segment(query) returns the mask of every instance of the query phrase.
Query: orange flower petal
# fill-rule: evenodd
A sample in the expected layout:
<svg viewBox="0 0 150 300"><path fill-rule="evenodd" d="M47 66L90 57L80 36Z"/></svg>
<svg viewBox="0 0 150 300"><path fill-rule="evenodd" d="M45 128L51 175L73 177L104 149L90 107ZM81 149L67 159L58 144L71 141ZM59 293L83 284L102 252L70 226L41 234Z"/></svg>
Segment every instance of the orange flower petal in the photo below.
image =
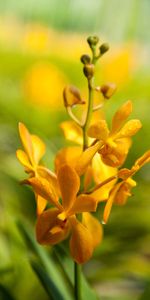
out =
<svg viewBox="0 0 150 300"><path fill-rule="evenodd" d="M55 169L57 174L59 169L59 168L65 164L71 165L74 168L78 160L81 155L82 151L82 148L77 146L75 147L67 147L62 149L56 154L55 161Z"/></svg>
<svg viewBox="0 0 150 300"><path fill-rule="evenodd" d="M84 191L88 191L87 190L91 184L92 183L93 175L93 170L91 165L90 164L87 168L87 169L84 176Z"/></svg>
<svg viewBox="0 0 150 300"><path fill-rule="evenodd" d="M99 245L102 240L103 236L103 230L102 226L98 220L91 214L87 212L83 213L82 221L83 225L87 227L87 228L91 234L93 239L93 244L94 248Z"/></svg>
<svg viewBox="0 0 150 300"><path fill-rule="evenodd" d="M51 183L55 190L58 195L60 194L59 189L58 183L57 180L56 174L52 172L52 171L45 167L40 165L40 166L37 167L38 174L42 177L46 179Z"/></svg>
<svg viewBox="0 0 150 300"><path fill-rule="evenodd" d="M90 163L95 154L100 148L102 144L101 142L97 142L96 144L90 147L84 151L81 155L78 160L75 168L77 172L80 176L85 172L87 167Z"/></svg>
<svg viewBox="0 0 150 300"><path fill-rule="evenodd" d="M31 136L29 132L23 123L19 123L19 132L22 143L23 146L25 151L29 158L31 163L33 164L34 162L33 154L33 150Z"/></svg>
<svg viewBox="0 0 150 300"><path fill-rule="evenodd" d="M37 215L40 215L44 210L47 204L47 200L44 198L38 195L36 196L35 194L37 205Z"/></svg>
<svg viewBox="0 0 150 300"><path fill-rule="evenodd" d="M117 169L113 167L107 166L109 165L104 164L99 154L97 152L96 154L93 158L92 163L93 174L95 182L98 184L103 181L112 176L117 174ZM114 185L114 181L112 182L110 182L110 186Z"/></svg>
<svg viewBox="0 0 150 300"><path fill-rule="evenodd" d="M62 122L60 126L63 131L65 138L70 141L77 143L80 145L82 145L83 141L82 130L77 124L74 123L76 122L70 121L64 121L66 122Z"/></svg>
<svg viewBox="0 0 150 300"><path fill-rule="evenodd" d="M66 210L68 211L73 205L76 198L76 195L79 190L80 184L80 178L72 167L68 165L65 165L61 167L58 172L58 181L61 193L62 199L62 203L64 210Z"/></svg>
<svg viewBox="0 0 150 300"><path fill-rule="evenodd" d="M53 245L60 242L61 241L67 237L68 231L68 225L63 222L59 221L58 222L57 216L59 212L59 210L55 208L51 209L49 209L45 211L38 217L36 227L36 236L37 240L40 244L44 244L46 245L48 244Z"/></svg>
<svg viewBox="0 0 150 300"><path fill-rule="evenodd" d="M132 111L132 102L130 101L128 101L122 105L115 114L112 120L112 127L111 134L113 134L117 132L122 126L125 121L131 113Z"/></svg>
<svg viewBox="0 0 150 300"><path fill-rule="evenodd" d="M58 203L58 198L52 185L45 179L41 177L33 177L24 181L24 183L26 183L32 186L35 193L40 196L44 198L50 202L52 204L57 207L61 209L62 208L59 202Z"/></svg>
<svg viewBox="0 0 150 300"><path fill-rule="evenodd" d="M45 145L41 139L37 136L35 135L31 135L32 144L33 150L33 154L35 163L38 164L41 159L43 156L45 152Z"/></svg>
<svg viewBox="0 0 150 300"><path fill-rule="evenodd" d="M76 214L84 212L96 211L97 206L97 202L94 198L90 196L85 194L82 194L78 196L75 201L69 212L70 215Z"/></svg>
<svg viewBox="0 0 150 300"><path fill-rule="evenodd" d="M106 224L108 220L111 210L114 200L116 194L122 184L122 182L121 182L117 184L116 185L112 190L110 193L109 199L107 201L104 209L103 218L103 223Z"/></svg>
<svg viewBox="0 0 150 300"><path fill-rule="evenodd" d="M104 142L107 138L109 134L109 130L107 124L105 120L100 120L95 124L94 124L91 126L90 127L88 130L88 135L93 138L95 138L99 140L104 140Z"/></svg>
<svg viewBox="0 0 150 300"><path fill-rule="evenodd" d="M128 121L118 133L117 136L117 138L121 138L130 137L134 135L141 129L142 125L140 121L136 119L131 119L133 120Z"/></svg>
<svg viewBox="0 0 150 300"><path fill-rule="evenodd" d="M91 234L87 228L75 218L74 217L70 217L69 219L72 227L72 233L70 241L70 251L73 258L78 264L82 264L89 260L91 257L93 253L93 239Z"/></svg>
<svg viewBox="0 0 150 300"><path fill-rule="evenodd" d="M21 164L26 168L30 170L32 170L32 167L29 160L27 155L23 150L19 149L16 151L16 155Z"/></svg>
<svg viewBox="0 0 150 300"><path fill-rule="evenodd" d="M141 157L136 160L134 166L139 166L140 168L145 165L145 164L150 162L150 150L148 150L148 151L144 153Z"/></svg>

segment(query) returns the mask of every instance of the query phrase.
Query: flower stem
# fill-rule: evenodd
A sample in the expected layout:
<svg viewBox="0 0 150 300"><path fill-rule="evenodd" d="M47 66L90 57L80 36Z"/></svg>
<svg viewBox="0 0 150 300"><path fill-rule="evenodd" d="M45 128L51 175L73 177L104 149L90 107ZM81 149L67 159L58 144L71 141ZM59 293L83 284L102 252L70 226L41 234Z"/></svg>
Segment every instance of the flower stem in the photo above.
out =
<svg viewBox="0 0 150 300"><path fill-rule="evenodd" d="M75 262L74 265L74 292L75 300L81 300L81 266Z"/></svg>
<svg viewBox="0 0 150 300"><path fill-rule="evenodd" d="M88 139L87 132L91 118L91 117L93 110L93 85L92 87L93 83L93 78L88 80L88 88L89 92L88 103L87 113L85 122L83 126L83 150L85 150L88 146Z"/></svg>

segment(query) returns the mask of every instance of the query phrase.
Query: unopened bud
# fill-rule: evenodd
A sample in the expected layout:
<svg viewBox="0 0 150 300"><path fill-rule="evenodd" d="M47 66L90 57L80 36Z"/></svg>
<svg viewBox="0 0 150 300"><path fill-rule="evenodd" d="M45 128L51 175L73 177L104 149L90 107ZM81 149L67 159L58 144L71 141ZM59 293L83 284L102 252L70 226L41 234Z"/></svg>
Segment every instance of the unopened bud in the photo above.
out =
<svg viewBox="0 0 150 300"><path fill-rule="evenodd" d="M109 50L109 46L108 43L103 43L99 48L101 56L102 55Z"/></svg>
<svg viewBox="0 0 150 300"><path fill-rule="evenodd" d="M89 55L85 54L81 56L81 62L84 64L90 64L91 63L91 59Z"/></svg>
<svg viewBox="0 0 150 300"><path fill-rule="evenodd" d="M107 83L109 84L102 85L100 89L101 93L103 94L104 98L108 99L112 97L111 96L115 93L117 87L116 86L114 83Z"/></svg>
<svg viewBox="0 0 150 300"><path fill-rule="evenodd" d="M91 79L93 77L95 68L93 64L87 64L85 65L84 66L83 71L85 76L89 79Z"/></svg>
<svg viewBox="0 0 150 300"><path fill-rule="evenodd" d="M66 86L63 91L63 95L64 103L65 107L69 107L69 106L71 107L77 104L83 104L86 102L81 98L80 91L74 86Z"/></svg>
<svg viewBox="0 0 150 300"><path fill-rule="evenodd" d="M87 41L90 47L95 46L98 44L99 40L100 39L96 36L91 36L87 38Z"/></svg>

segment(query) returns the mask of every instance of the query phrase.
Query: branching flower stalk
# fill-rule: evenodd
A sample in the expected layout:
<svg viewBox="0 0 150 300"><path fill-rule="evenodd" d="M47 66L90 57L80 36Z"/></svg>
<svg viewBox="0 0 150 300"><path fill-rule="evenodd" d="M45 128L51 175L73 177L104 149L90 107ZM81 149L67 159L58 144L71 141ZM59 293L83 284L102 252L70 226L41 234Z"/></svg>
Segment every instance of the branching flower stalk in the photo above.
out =
<svg viewBox="0 0 150 300"><path fill-rule="evenodd" d="M45 151L45 145L39 137L30 133L24 124L19 123L19 132L23 148L17 150L17 158L24 167L26 172L29 176L22 182L31 186L34 192L37 206L36 238L38 242L43 245L54 245L60 243L64 240L69 238L69 245L71 257L74 261L74 299L78 300L82 300L81 295L82 288L81 283L81 265L87 262L92 256L95 248L102 242L103 234L103 229L102 225L107 223L114 204L123 205L127 202L128 197L132 196L131 191L136 185L136 181L132 178L137 171L146 164L150 162L150 150L145 152L141 157L137 159L131 169L121 168L125 161L132 143L132 137L141 129L142 125L140 121L136 119L127 120L132 111L132 104L129 100L121 106L113 116L110 130L105 119L100 118L91 124L91 119L95 111L102 109L107 99L111 98L116 89L115 84L109 83L96 86L94 82L95 66L102 55L108 51L109 47L106 43L101 44L98 49L99 39L95 36L90 36L87 41L92 52L92 56L85 54L80 57L83 64L83 73L87 79L88 91L88 96L86 114L83 113L84 120L80 120L74 115L73 108L76 105L84 105L86 101L82 99L80 92L75 86L69 86L65 87L63 93L64 105L71 120L62 123L61 127L64 133L66 139L76 143L76 146L71 146L60 149L56 154L54 172L40 163ZM100 206L101 202L105 202L105 206L102 221L95 217L92 213L96 211ZM94 107L94 99L95 93L100 93L103 97L103 102Z"/></svg>

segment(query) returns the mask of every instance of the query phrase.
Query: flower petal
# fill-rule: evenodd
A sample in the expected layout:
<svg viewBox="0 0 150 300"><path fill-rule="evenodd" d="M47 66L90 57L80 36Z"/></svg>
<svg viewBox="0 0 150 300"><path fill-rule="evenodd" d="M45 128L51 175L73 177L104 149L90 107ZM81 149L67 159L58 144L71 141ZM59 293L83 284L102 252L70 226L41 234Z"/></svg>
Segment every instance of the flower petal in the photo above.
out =
<svg viewBox="0 0 150 300"><path fill-rule="evenodd" d="M93 239L91 234L87 228L75 218L74 217L70 217L69 219L72 227L72 233L70 241L70 248L71 254L73 258L78 264L82 264L89 260L91 258L93 251Z"/></svg>
<svg viewBox="0 0 150 300"><path fill-rule="evenodd" d="M80 184L80 179L75 170L70 166L66 164L59 169L58 174L58 181L61 193L62 199L62 203L64 210L68 211L73 205L76 198L76 195L79 190Z"/></svg>
<svg viewBox="0 0 150 300"><path fill-rule="evenodd" d="M145 165L145 164L150 162L150 150L148 150L148 151L144 153L141 157L136 160L134 166L139 166L140 168Z"/></svg>
<svg viewBox="0 0 150 300"><path fill-rule="evenodd" d="M47 204L47 200L44 198L38 195L36 196L35 194L37 205L37 215L40 215L44 210Z"/></svg>
<svg viewBox="0 0 150 300"><path fill-rule="evenodd" d="M46 245L48 244L53 245L60 242L61 241L67 237L68 231L68 225L65 223L58 220L57 217L59 210L55 208L53 208L45 211L38 217L36 227L36 236L37 240L40 244L44 244Z"/></svg>
<svg viewBox="0 0 150 300"><path fill-rule="evenodd" d="M77 172L80 176L86 171L86 169L90 163L92 159L96 153L101 147L102 143L101 142L97 142L96 144L90 147L83 152L80 156L76 164L76 167L75 168Z"/></svg>
<svg viewBox="0 0 150 300"><path fill-rule="evenodd" d="M21 164L26 168L30 170L32 170L32 167L29 160L27 155L23 150L19 149L16 151L16 155Z"/></svg>
<svg viewBox="0 0 150 300"><path fill-rule="evenodd" d="M52 204L57 207L61 209L61 206L58 200L58 198L55 192L54 188L50 182L49 182L45 179L41 177L33 177L23 181L26 183L32 186L34 191L37 195L39 195L47 200Z"/></svg>
<svg viewBox="0 0 150 300"><path fill-rule="evenodd" d="M67 147L62 149L56 154L55 161L55 165L56 173L58 173L59 168L65 164L71 165L74 168L78 160L81 155L82 151L82 148L78 146L74 147Z"/></svg>
<svg viewBox="0 0 150 300"><path fill-rule="evenodd" d="M31 136L29 132L23 123L19 123L19 132L22 143L23 146L25 151L28 156L31 163L33 164L34 162L33 154L33 150Z"/></svg>
<svg viewBox="0 0 150 300"><path fill-rule="evenodd" d="M52 171L47 168L43 166L39 165L37 168L38 174L41 175L39 176L44 178L51 183L55 190L58 195L60 194L59 190L58 181L57 183L57 178L56 174L52 172Z"/></svg>
<svg viewBox="0 0 150 300"><path fill-rule="evenodd" d="M94 248L99 245L102 240L103 236L103 230L102 226L98 220L91 214L87 212L83 213L82 221L83 225L87 227L87 228L91 234L93 239L93 244Z"/></svg>
<svg viewBox="0 0 150 300"><path fill-rule="evenodd" d="M32 144L33 150L34 161L35 161L37 165L43 156L45 152L45 145L41 139L39 137L35 135L31 135Z"/></svg>
<svg viewBox="0 0 150 300"><path fill-rule="evenodd" d="M104 209L103 218L103 223L106 224L108 220L111 210L116 194L117 193L119 189L122 184L122 182L118 183L117 183L115 187L114 185L114 187L110 193L109 199L107 201Z"/></svg>
<svg viewBox="0 0 150 300"><path fill-rule="evenodd" d="M118 133L117 136L117 138L121 138L130 137L134 135L140 130L142 126L141 122L137 119L133 119L129 121L128 121Z"/></svg>
<svg viewBox="0 0 150 300"><path fill-rule="evenodd" d="M109 130L107 124L105 120L100 120L95 124L91 125L89 129L88 130L88 135L93 138L95 138L99 140L104 140L104 142L107 138L109 134Z"/></svg>
<svg viewBox="0 0 150 300"><path fill-rule="evenodd" d="M76 214L84 212L96 211L97 206L97 202L94 198L90 196L85 194L82 194L78 196L75 201L69 212L70 215Z"/></svg>
<svg viewBox="0 0 150 300"><path fill-rule="evenodd" d="M119 131L119 130L122 126L125 121L131 113L132 111L132 102L130 101L128 101L122 105L117 111L114 116L112 120L112 127L111 134L114 134Z"/></svg>
<svg viewBox="0 0 150 300"><path fill-rule="evenodd" d="M82 130L77 124L74 123L76 122L70 121L64 121L66 122L62 122L60 126L63 131L65 138L70 141L77 143L80 145L82 145L83 141Z"/></svg>

